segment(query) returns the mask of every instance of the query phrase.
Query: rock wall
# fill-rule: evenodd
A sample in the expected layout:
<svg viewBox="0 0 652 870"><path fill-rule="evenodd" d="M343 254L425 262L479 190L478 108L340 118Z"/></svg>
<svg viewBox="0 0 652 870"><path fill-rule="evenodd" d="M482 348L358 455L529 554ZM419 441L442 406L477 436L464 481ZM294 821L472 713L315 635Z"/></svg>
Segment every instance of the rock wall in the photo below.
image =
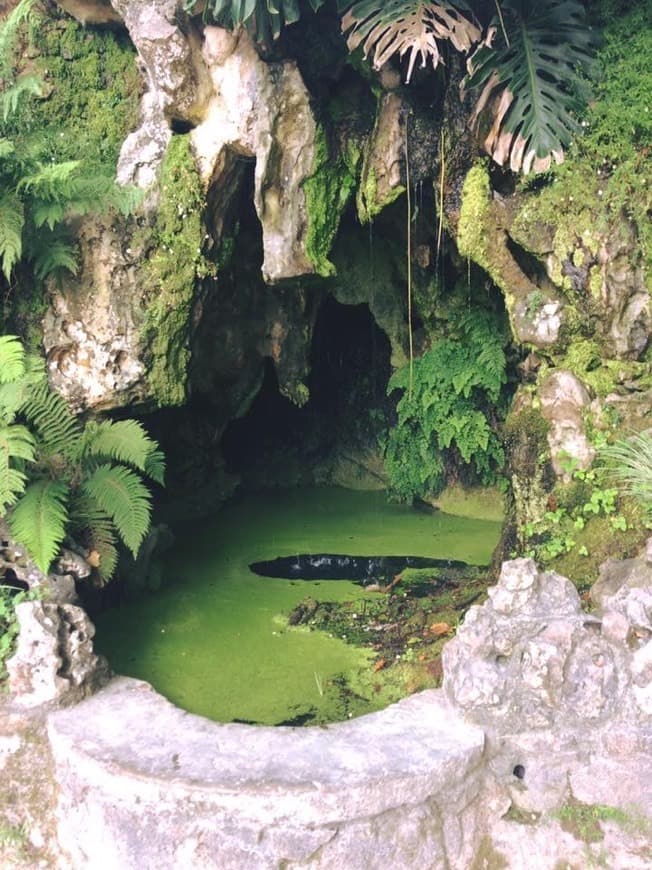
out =
<svg viewBox="0 0 652 870"><path fill-rule="evenodd" d="M28 818L39 833L29 849L53 848L65 866L79 869L98 865L123 870L141 867L235 868L264 867L428 868L504 867L554 870L560 866L585 867L601 860L611 867L646 868L652 855L652 568L646 552L634 560L606 563L593 595L602 608L593 615L583 611L573 584L557 574L539 571L530 559L507 561L486 605L471 607L455 638L444 649L444 689L416 694L378 713L323 728L277 728L215 723L179 710L142 682L120 677L83 702L51 712L47 720L49 772L57 787L44 789L40 811L47 820L56 805L56 840L48 833L39 813ZM9 757L15 782L23 791L36 774L23 760L32 743L3 741L0 727L0 762ZM6 714L36 723L33 686L14 683ZM52 707L49 693L39 695L40 709Z"/></svg>

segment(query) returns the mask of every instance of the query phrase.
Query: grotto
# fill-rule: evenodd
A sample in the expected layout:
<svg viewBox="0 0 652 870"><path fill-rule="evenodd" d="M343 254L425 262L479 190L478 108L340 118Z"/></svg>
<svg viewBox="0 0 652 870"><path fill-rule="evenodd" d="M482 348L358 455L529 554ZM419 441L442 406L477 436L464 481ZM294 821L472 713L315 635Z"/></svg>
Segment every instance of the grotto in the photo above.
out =
<svg viewBox="0 0 652 870"><path fill-rule="evenodd" d="M9 0L0 9L0 285L3 299L0 373L0 865L21 868L296 868L476 870L605 866L635 870L652 865L652 364L650 282L652 4L647 0L444 2L357 0Z"/></svg>

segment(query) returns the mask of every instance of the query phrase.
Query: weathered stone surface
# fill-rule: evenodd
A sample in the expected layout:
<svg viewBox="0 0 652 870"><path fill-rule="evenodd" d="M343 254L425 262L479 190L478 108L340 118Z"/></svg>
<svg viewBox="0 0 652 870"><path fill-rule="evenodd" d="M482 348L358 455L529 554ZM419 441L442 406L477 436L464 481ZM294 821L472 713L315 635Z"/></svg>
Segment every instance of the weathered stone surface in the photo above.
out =
<svg viewBox="0 0 652 870"><path fill-rule="evenodd" d="M402 170L405 160L405 123L406 107L399 95L395 93L386 93L381 97L378 107L375 127L366 151L358 199L358 213L361 220L365 222L377 215L385 206L393 201L406 189L402 180Z"/></svg>
<svg viewBox="0 0 652 870"><path fill-rule="evenodd" d="M539 347L544 347L552 345L558 340L562 322L562 306L560 301L556 299L550 299L546 301L532 314L529 303L527 298L515 301L512 318L515 332L519 341Z"/></svg>
<svg viewBox="0 0 652 870"><path fill-rule="evenodd" d="M210 86L203 66L197 62L199 39L186 20L183 31L180 25L184 15L177 0L155 0L151 2L128 2L124 0L112 0L112 5L124 21L132 41L136 47L145 81L146 90L141 107L141 126L124 142L118 166L118 180L122 183L132 182L146 189L157 180L161 163L171 135L172 122L178 120L195 123L201 119Z"/></svg>
<svg viewBox="0 0 652 870"><path fill-rule="evenodd" d="M590 397L587 390L578 378L569 371L557 370L550 374L540 387L539 394L543 417L551 423L548 437L553 467L558 477L567 482L571 479L573 470L586 470L591 464L596 453L584 432L583 411L590 403Z"/></svg>
<svg viewBox="0 0 652 870"><path fill-rule="evenodd" d="M123 23L121 17L111 5L110 0L57 0L58 5L62 7L66 12L74 17L83 25L115 25Z"/></svg>
<svg viewBox="0 0 652 870"><path fill-rule="evenodd" d="M287 278L314 273L314 268L304 251L307 226L306 199L302 184L314 172L316 124L310 104L310 97L296 66L293 62L267 63L260 58L247 32L243 30L235 35L216 27L205 27L202 55L211 77L213 93L208 103L205 119L191 134L206 185L219 189L234 157L256 157L254 202L263 230L264 261L262 269L265 280L272 282Z"/></svg>
<svg viewBox="0 0 652 870"><path fill-rule="evenodd" d="M595 726L620 717L632 717L632 652L626 644L614 640L614 632L603 634L599 620L583 613L576 590L568 580L552 572L540 573L531 559L518 559L504 564L497 586L489 590L490 600L485 606L471 608L456 637L444 650L445 689L449 698L475 721L493 729L523 731L548 727L578 728L588 721Z"/></svg>
<svg viewBox="0 0 652 870"><path fill-rule="evenodd" d="M78 275L66 278L53 290L43 323L43 334L50 382L74 409L117 407L141 400L146 396L145 366L140 357L142 350L140 331L143 314L140 303L142 296L137 268L130 249L125 250L125 226L123 221L110 222L89 219L84 222L79 234L81 265Z"/></svg>
<svg viewBox="0 0 652 870"><path fill-rule="evenodd" d="M485 813L494 813L501 799L495 793L485 804L481 801L483 737L480 731L461 722L434 691L411 697L382 712L324 728L292 729L222 725L179 711L141 682L119 678L98 694L73 710L53 714L48 722L60 789L58 817L60 839L76 867L86 867L101 855L104 867L125 869L145 866L201 868L290 867L405 868L413 866L467 868L473 860L475 837L486 825Z"/></svg>
<svg viewBox="0 0 652 870"><path fill-rule="evenodd" d="M32 707L53 703L68 704L81 700L105 681L108 673L106 662L94 655L92 641L94 627L82 609L70 604L59 605L37 601L28 601L16 605L16 614L19 626L17 649L6 665L9 678L9 689L17 705Z"/></svg>
<svg viewBox="0 0 652 870"><path fill-rule="evenodd" d="M77 599L74 580L68 564L56 566L53 572L45 574L38 569L24 548L11 539L8 527L4 520L0 520L0 575L8 586L14 586L24 590L28 589L39 592L47 602L59 604L76 603Z"/></svg>

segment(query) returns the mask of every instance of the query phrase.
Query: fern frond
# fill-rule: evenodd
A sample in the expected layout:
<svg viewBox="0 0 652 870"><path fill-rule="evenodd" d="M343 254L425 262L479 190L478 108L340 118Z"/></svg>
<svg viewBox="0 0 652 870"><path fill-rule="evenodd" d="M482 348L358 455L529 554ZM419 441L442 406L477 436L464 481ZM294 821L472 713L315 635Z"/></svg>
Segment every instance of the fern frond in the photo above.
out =
<svg viewBox="0 0 652 870"><path fill-rule="evenodd" d="M165 479L166 463L164 453L158 447L150 452L146 460L144 472L150 479L162 486L165 486Z"/></svg>
<svg viewBox="0 0 652 870"><path fill-rule="evenodd" d="M36 4L37 0L21 0L11 13L5 20L0 27L0 62L3 64L0 68L4 70L11 63L12 51L18 29L22 23L30 18L33 8Z"/></svg>
<svg viewBox="0 0 652 870"><path fill-rule="evenodd" d="M74 451L80 436L80 425L76 417L72 413L64 399L58 394L50 390L47 382L43 381L35 386L20 409L27 422L31 424L36 431L39 442L39 453L47 455L57 455L70 456Z"/></svg>
<svg viewBox="0 0 652 870"><path fill-rule="evenodd" d="M24 191L46 199L68 199L72 191L72 180L80 165L80 161L66 161L52 164L39 164L32 173L25 176L19 180L17 187L18 192Z"/></svg>
<svg viewBox="0 0 652 870"><path fill-rule="evenodd" d="M22 201L11 189L0 193L0 256L2 260L2 272L8 281L13 268L22 255L22 234L25 221L24 206Z"/></svg>
<svg viewBox="0 0 652 870"><path fill-rule="evenodd" d="M40 570L47 572L51 563L57 554L64 537L68 514L67 506L68 488L63 481L43 479L29 485L11 512L9 519L9 525L13 536L28 549Z"/></svg>
<svg viewBox="0 0 652 870"><path fill-rule="evenodd" d="M107 464L96 469L81 485L82 491L110 516L114 523L118 535L135 557L149 527L151 516L151 495L137 474L124 466L113 467Z"/></svg>
<svg viewBox="0 0 652 870"><path fill-rule="evenodd" d="M111 579L117 566L118 554L116 543L115 528L110 516L82 493L77 493L71 505L71 533L90 550L96 552L98 559L98 569L102 577L107 581Z"/></svg>
<svg viewBox="0 0 652 870"><path fill-rule="evenodd" d="M17 459L29 462L33 461L35 457L34 448L34 440L29 431L23 426L14 424L0 427L0 515L4 516L7 507L14 504L20 494L24 491L26 480L26 474L19 468L12 467L12 460Z"/></svg>
<svg viewBox="0 0 652 870"><path fill-rule="evenodd" d="M421 0L357 0L342 18L342 32L350 31L346 42L351 52L362 44L365 58L372 52L374 67L379 70L395 53L402 57L409 52L409 59L406 81L409 82L417 59L420 55L422 68L430 61L435 69L441 60L439 40L450 41L457 51L465 52L480 39L480 30L474 20L468 4L460 0L453 2L425 2Z"/></svg>
<svg viewBox="0 0 652 870"><path fill-rule="evenodd" d="M41 78L32 74L21 76L12 86L3 91L0 95L0 108L2 112L4 122L6 123L9 117L16 112L19 103L22 97L26 95L33 96L41 96L43 84Z"/></svg>
<svg viewBox="0 0 652 870"><path fill-rule="evenodd" d="M59 237L54 237L48 240L41 237L41 241L33 258L34 270L37 277L42 280L49 276L65 270L74 275L77 274L78 266L76 251L74 247Z"/></svg>
<svg viewBox="0 0 652 870"><path fill-rule="evenodd" d="M142 472L146 472L147 462L149 456L158 446L156 442L148 436L142 425L137 420L129 419L115 422L109 420L88 423L84 435L85 451L88 455L113 459L133 466Z"/></svg>
<svg viewBox="0 0 652 870"><path fill-rule="evenodd" d="M2 335L0 338L0 385L19 380L25 373L25 352L22 343L18 337L14 335Z"/></svg>

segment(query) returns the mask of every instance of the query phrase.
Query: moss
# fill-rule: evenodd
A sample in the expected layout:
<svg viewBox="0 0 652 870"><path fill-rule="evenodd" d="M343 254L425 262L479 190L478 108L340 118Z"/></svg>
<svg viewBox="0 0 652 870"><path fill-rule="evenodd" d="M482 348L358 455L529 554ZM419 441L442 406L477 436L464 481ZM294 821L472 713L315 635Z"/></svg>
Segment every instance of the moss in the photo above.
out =
<svg viewBox="0 0 652 870"><path fill-rule="evenodd" d="M326 135L323 127L318 126L315 139L315 153L313 173L304 183L303 188L305 194L308 223L305 244L306 254L319 275L326 277L335 274L335 268L328 258L334 240L338 229L341 216L356 186L357 178L357 169L361 154L353 142L348 145L344 154L335 159L331 159Z"/></svg>
<svg viewBox="0 0 652 870"><path fill-rule="evenodd" d="M151 396L159 406L178 405L184 402L186 395L187 368L190 356L189 341L190 318L197 279L215 277L215 267L202 253L204 230L202 212L204 201L203 190L187 136L176 136L171 139L162 169L161 180L161 197L152 236L155 245L146 267L146 274L151 287L143 329L143 340L149 352L148 380Z"/></svg>
<svg viewBox="0 0 652 870"><path fill-rule="evenodd" d="M138 123L141 80L136 64L136 52L127 36L104 30L86 28L49 5L47 14L37 9L25 25L23 58L17 66L18 72L35 72L43 78L45 99L22 101L8 131L13 136L36 135L43 155L57 161L83 158L87 165L115 164L124 138Z"/></svg>
<svg viewBox="0 0 652 870"><path fill-rule="evenodd" d="M489 207L490 181L487 166L483 163L478 163L470 169L465 179L462 192L462 198L457 233L457 240L458 248L461 254L477 263L488 271L486 240L487 229L486 225Z"/></svg>
<svg viewBox="0 0 652 870"><path fill-rule="evenodd" d="M598 804L585 804L573 799L559 809L553 814L559 822L562 829L566 831L576 838L588 844L603 841L605 836L601 823L606 822L615 823L626 831L642 834L649 834L651 827L650 821L635 807L625 809L620 807Z"/></svg>
<svg viewBox="0 0 652 870"><path fill-rule="evenodd" d="M561 274L562 263L569 258L581 260L580 247L596 259L602 238L617 238L627 223L633 227L645 262L649 265L652 254L652 225L649 220L649 212L652 207L652 180L649 174L649 143L652 138L652 114L648 97L652 89L652 31L648 25L652 9L652 0L648 0L621 16L613 16L605 29L603 46L599 54L600 77L596 87L596 96L583 122L584 133L569 151L566 162L551 173L551 183L535 197L529 198L514 224L515 233L526 239L538 237L538 228L543 224L554 228L552 280L560 286L570 291L570 280ZM602 289L597 269L590 279L590 291L597 297Z"/></svg>

